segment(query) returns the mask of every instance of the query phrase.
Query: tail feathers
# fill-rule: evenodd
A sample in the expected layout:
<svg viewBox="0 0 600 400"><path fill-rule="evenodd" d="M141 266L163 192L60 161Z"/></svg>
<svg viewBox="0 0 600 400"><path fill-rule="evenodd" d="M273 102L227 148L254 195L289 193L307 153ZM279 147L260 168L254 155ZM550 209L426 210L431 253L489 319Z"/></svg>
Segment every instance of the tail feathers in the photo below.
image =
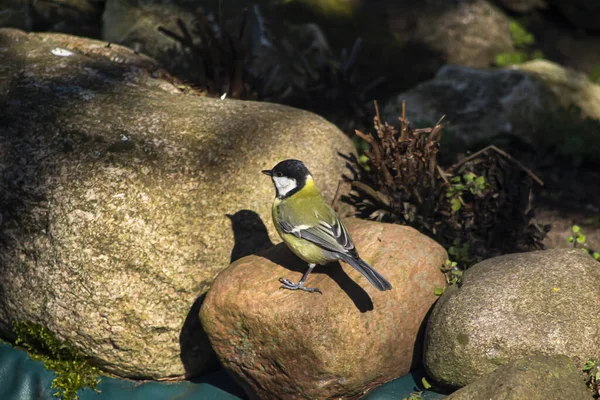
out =
<svg viewBox="0 0 600 400"><path fill-rule="evenodd" d="M392 289L392 286L386 279L363 260L359 258L356 259L346 255L342 255L341 259L349 264L363 275L371 284L375 286L378 290L383 291Z"/></svg>

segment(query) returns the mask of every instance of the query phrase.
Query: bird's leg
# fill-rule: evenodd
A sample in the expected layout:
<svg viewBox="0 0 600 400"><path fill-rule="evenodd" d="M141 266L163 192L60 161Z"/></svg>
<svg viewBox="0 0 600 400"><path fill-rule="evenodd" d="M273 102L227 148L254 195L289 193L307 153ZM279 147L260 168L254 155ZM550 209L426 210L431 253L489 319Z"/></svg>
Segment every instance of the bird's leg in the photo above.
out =
<svg viewBox="0 0 600 400"><path fill-rule="evenodd" d="M280 288L292 290L301 290L311 292L317 292L322 294L321 290L317 288L310 288L303 286L306 280L312 271L316 264L309 264L309 268L304 274L300 281L296 284L285 278L280 278L279 281L283 284Z"/></svg>

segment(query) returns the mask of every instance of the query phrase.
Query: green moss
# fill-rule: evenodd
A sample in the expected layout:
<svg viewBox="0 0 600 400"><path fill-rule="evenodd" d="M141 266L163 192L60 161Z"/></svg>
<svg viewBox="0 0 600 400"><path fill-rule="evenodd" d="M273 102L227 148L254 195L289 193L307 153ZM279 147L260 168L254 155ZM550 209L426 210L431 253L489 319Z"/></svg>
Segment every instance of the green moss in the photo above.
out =
<svg viewBox="0 0 600 400"><path fill-rule="evenodd" d="M512 52L508 52L500 53L495 56L495 64L498 66L503 67L511 65L520 64L529 61L529 56L526 52L522 51L514 51Z"/></svg>
<svg viewBox="0 0 600 400"><path fill-rule="evenodd" d="M505 67L511 65L521 64L531 60L544 58L544 56L540 49L535 48L535 36L529 32L522 23L514 19L511 19L509 25L511 37L516 51L500 53L495 56L495 64L500 67Z"/></svg>
<svg viewBox="0 0 600 400"><path fill-rule="evenodd" d="M16 336L15 344L25 349L31 358L42 362L48 370L55 371L56 377L52 383L52 388L56 389L54 396L59 397L64 400L75 400L79 399L77 392L81 389L90 388L98 393L96 388L100 380L98 376L100 372L96 367L92 366L71 347L57 339L55 335L47 328L40 325L27 322L13 322L13 329Z"/></svg>
<svg viewBox="0 0 600 400"><path fill-rule="evenodd" d="M458 333L457 339L458 343L464 346L468 344L469 342L469 336L465 334L461 333L459 335Z"/></svg>
<svg viewBox="0 0 600 400"><path fill-rule="evenodd" d="M511 19L509 24L509 28L513 42L516 47L522 47L535 44L535 39L533 35L528 31L526 29L518 20Z"/></svg>

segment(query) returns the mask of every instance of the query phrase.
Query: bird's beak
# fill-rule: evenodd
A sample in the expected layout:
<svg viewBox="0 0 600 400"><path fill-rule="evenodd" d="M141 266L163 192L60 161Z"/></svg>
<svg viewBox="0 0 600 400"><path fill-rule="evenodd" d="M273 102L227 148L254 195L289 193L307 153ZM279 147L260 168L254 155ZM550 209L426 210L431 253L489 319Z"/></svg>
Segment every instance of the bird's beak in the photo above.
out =
<svg viewBox="0 0 600 400"><path fill-rule="evenodd" d="M272 170L262 170L261 172L266 175L270 176L274 175L273 174Z"/></svg>

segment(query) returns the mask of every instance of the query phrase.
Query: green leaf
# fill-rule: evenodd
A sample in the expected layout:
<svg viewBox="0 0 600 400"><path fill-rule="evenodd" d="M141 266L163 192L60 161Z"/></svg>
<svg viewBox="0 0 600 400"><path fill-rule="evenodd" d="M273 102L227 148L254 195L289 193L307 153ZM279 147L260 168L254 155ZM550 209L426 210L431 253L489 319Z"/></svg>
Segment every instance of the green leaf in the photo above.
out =
<svg viewBox="0 0 600 400"><path fill-rule="evenodd" d="M585 362L583 367L582 368L583 371L588 371L595 367L596 363L593 361L589 360Z"/></svg>
<svg viewBox="0 0 600 400"><path fill-rule="evenodd" d="M460 176L456 176L452 178L451 181L451 182L455 183L459 183L461 182L461 178Z"/></svg>
<svg viewBox="0 0 600 400"><path fill-rule="evenodd" d="M600 253L596 252L595 251L592 255L594 259L599 260L600 258Z"/></svg>
<svg viewBox="0 0 600 400"><path fill-rule="evenodd" d="M568 238L568 242L571 243L573 243L574 239L574 238L573 236L569 236Z"/></svg>
<svg viewBox="0 0 600 400"><path fill-rule="evenodd" d="M434 294L437 296L441 296L444 293L445 289L444 287L436 287L434 290Z"/></svg>
<svg viewBox="0 0 600 400"><path fill-rule="evenodd" d="M463 176L463 177L465 181L466 182L468 183L473 181L475 177L476 176L472 173L468 173Z"/></svg>
<svg viewBox="0 0 600 400"><path fill-rule="evenodd" d="M582 234L577 237L577 243L582 244L586 242L586 236Z"/></svg>
<svg viewBox="0 0 600 400"><path fill-rule="evenodd" d="M453 198L451 201L451 207L453 212L455 212L461 209L462 205L460 199L458 198Z"/></svg>
<svg viewBox="0 0 600 400"><path fill-rule="evenodd" d="M535 39L534 35L529 32L523 25L515 20L511 20L509 23L509 28L511 36L516 47L520 47L528 45L531 45L535 43Z"/></svg>
<svg viewBox="0 0 600 400"><path fill-rule="evenodd" d="M527 53L522 51L514 51L512 52L508 52L497 54L495 57L495 64L501 67L504 67L510 65L521 64L528 61L529 57Z"/></svg>
<svg viewBox="0 0 600 400"><path fill-rule="evenodd" d="M430 383L427 381L425 377L422 377L421 382L423 387L427 390L431 388L432 387Z"/></svg>
<svg viewBox="0 0 600 400"><path fill-rule="evenodd" d="M577 225L573 225L572 229L573 233L579 233L580 231L580 227Z"/></svg>

